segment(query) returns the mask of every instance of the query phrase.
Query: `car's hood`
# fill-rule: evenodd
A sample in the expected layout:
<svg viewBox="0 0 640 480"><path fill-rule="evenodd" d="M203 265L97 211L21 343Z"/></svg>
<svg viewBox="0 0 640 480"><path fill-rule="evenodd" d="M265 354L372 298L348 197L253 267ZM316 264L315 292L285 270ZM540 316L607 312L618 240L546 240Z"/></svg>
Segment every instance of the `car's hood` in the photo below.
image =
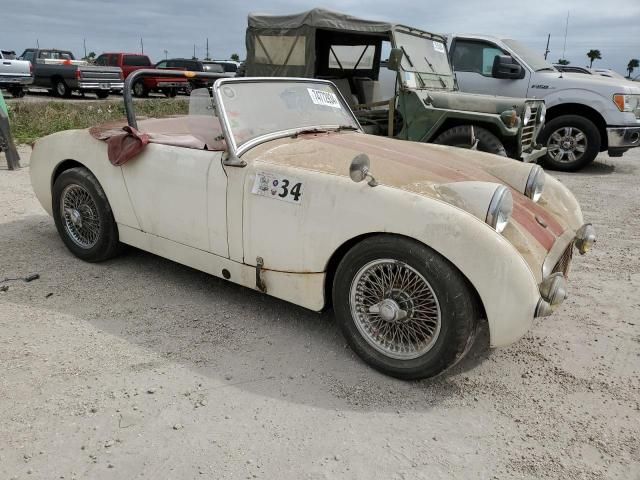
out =
<svg viewBox="0 0 640 480"><path fill-rule="evenodd" d="M384 137L354 133L321 133L300 135L296 138L285 138L268 142L256 147L245 154L245 158L255 160L257 168L262 168L259 164L271 164L321 172L348 177L351 160L358 154L365 153L370 158L371 172L380 184L404 190L450 203L440 186L470 181L477 181L508 185L495 175L515 165L513 160L489 154L450 147L391 139ZM545 202L543 198L538 205L512 188L514 203L511 227L507 227L504 234L524 256L533 256L537 258L528 258L529 263L539 266L558 238L567 230L575 230L570 213L550 208L555 200Z"/></svg>
<svg viewBox="0 0 640 480"><path fill-rule="evenodd" d="M546 85L552 89L579 88L601 92L605 90L612 93L619 93L640 94L640 88L627 80L620 79L596 75L566 72L558 72L544 71L542 72L536 72L534 82L539 84L541 83Z"/></svg>

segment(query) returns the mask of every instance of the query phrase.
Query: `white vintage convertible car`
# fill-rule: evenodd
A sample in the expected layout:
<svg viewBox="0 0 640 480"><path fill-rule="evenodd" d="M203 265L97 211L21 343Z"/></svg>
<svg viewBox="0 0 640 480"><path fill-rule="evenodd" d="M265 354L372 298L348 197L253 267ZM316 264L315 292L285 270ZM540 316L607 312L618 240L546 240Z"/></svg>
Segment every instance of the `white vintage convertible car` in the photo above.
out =
<svg viewBox="0 0 640 480"><path fill-rule="evenodd" d="M85 261L101 261L116 255L121 244L130 245L316 311L332 306L350 346L370 365L392 376L411 379L437 375L458 361L470 347L480 320L487 319L492 347L514 343L528 331L534 318L548 315L566 298L566 278L574 248L584 254L596 239L592 225L584 223L579 205L570 191L538 166L475 151L366 135L332 82L306 79L218 79L211 90L195 90L191 95L189 116L141 120L129 115L129 133L109 128L58 132L36 142L31 161L31 183L40 202L53 217L60 236L71 252Z"/></svg>

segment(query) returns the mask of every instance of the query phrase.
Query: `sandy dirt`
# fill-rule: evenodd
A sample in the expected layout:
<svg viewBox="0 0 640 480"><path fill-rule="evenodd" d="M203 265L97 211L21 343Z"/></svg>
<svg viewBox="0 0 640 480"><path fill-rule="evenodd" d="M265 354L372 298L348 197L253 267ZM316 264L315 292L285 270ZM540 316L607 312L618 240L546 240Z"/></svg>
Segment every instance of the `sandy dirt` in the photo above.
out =
<svg viewBox="0 0 640 480"><path fill-rule="evenodd" d="M40 207L30 188L28 168L9 173L0 160L0 279L40 273L40 280L8 282L9 290L0 294L0 479L190 479L194 478L335 479L640 479L640 198L640 151L614 160L604 155L582 173L557 175L574 191L600 236L594 252L573 261L569 298L557 314L537 321L528 336L509 348L489 351L486 331L463 362L439 379L407 383L383 376L365 365L346 346L330 313L316 314L137 250L102 264L87 264L73 257L60 241L52 221ZM28 151L23 150L23 163L28 163Z"/></svg>

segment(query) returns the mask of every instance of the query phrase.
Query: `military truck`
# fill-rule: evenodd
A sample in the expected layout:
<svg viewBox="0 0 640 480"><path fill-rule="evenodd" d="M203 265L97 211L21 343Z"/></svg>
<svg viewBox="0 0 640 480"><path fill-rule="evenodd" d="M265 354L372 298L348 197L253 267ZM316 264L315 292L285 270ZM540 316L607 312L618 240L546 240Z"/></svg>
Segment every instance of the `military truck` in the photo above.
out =
<svg viewBox="0 0 640 480"><path fill-rule="evenodd" d="M544 123L545 111L544 101L463 93L458 91L443 37L414 28L390 23L366 20L322 9L315 9L299 14L280 16L253 14L248 16L246 76L302 77L332 80L355 112L366 133L390 136L407 140L436 143L474 149L533 162L545 153L545 149L536 143L536 138Z"/></svg>

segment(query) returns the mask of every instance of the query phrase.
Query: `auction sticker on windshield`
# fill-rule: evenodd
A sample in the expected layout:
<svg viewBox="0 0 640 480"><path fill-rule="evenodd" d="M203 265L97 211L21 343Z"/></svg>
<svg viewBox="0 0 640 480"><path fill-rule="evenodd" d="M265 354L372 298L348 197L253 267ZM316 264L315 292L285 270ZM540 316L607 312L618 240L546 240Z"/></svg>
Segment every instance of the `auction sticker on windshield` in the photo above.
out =
<svg viewBox="0 0 640 480"><path fill-rule="evenodd" d="M265 172L257 172L252 190L252 194L268 197L274 199L296 204L300 204L303 193L303 182L289 176L285 177L276 174Z"/></svg>
<svg viewBox="0 0 640 480"><path fill-rule="evenodd" d="M307 88L310 96L313 103L317 105L321 105L340 109L342 108L339 101L337 97L334 93L310 88Z"/></svg>
<svg viewBox="0 0 640 480"><path fill-rule="evenodd" d="M445 48L443 43L433 40L433 47L435 51L441 53L445 53Z"/></svg>

